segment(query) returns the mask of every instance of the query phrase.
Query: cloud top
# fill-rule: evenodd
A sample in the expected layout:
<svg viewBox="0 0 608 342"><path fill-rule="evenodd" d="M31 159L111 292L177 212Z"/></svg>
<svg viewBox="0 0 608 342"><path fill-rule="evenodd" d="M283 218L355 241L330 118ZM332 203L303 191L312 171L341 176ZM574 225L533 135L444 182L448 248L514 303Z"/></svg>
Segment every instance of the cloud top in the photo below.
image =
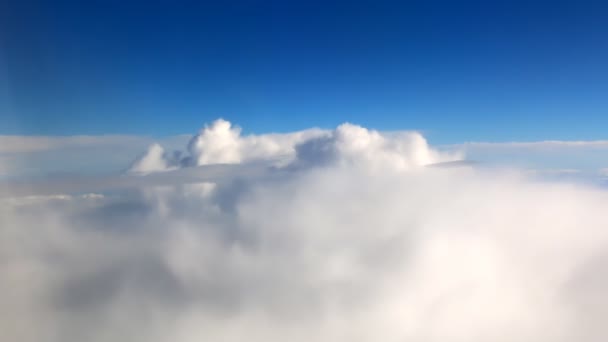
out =
<svg viewBox="0 0 608 342"><path fill-rule="evenodd" d="M188 142L187 156L182 157L183 153L177 152L169 155L157 144L151 146L147 152L133 164L131 171L141 173L169 170L176 167L198 166L213 164L238 164L263 160L276 163L281 166L303 167L323 164L356 165L381 168L385 167L401 169L423 166L429 164L462 160L462 153L441 153L431 148L423 136L416 132L402 132L388 136L377 131L346 123L331 131L324 131L315 129L285 134L272 134L241 136L241 128L219 118L210 125L206 126Z"/></svg>
<svg viewBox="0 0 608 342"><path fill-rule="evenodd" d="M188 152L168 154L160 145L153 145L132 169L152 174L119 178L135 188L79 194L30 195L0 200L0 331L10 341L181 341L321 341L395 341L456 342L515 341L534 342L605 341L608 337L604 321L608 314L607 277L608 193L600 188L530 179L527 173L470 167L430 168L424 165L461 159L461 155L439 153L418 133L385 134L347 123L329 131L314 130L288 134L242 136L240 129L219 120L192 138Z"/></svg>

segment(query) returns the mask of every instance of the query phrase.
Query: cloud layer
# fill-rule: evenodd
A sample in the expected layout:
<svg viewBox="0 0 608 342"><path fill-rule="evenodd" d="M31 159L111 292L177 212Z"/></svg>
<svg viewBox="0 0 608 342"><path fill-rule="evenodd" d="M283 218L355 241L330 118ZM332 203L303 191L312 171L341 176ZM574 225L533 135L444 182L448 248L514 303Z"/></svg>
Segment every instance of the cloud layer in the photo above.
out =
<svg viewBox="0 0 608 342"><path fill-rule="evenodd" d="M153 140L149 138L139 136L110 135L106 136L74 136L56 137L34 136L0 136L0 181L4 178L18 178L23 179L47 177L51 174L60 173L97 173L125 169L133 158Z"/></svg>
<svg viewBox="0 0 608 342"><path fill-rule="evenodd" d="M113 193L0 199L0 330L7 340L18 341L304 341L528 341L533 342L606 341L608 334L603 322L608 312L607 285L608 247L608 194L603 190L562 183L532 181L522 172L476 169L470 166L451 168L428 168L423 165L461 159L460 154L443 154L430 147L419 133L388 135L345 123L334 131L308 131L291 135L245 136L225 121L217 121L192 139L187 152L168 155L159 145L134 164L140 173L180 168L180 172L158 173L159 185L148 181L139 189ZM273 167L249 177L233 177L222 182L166 183L166 176L179 177L211 169L192 167L224 162L245 170L255 161L268 161Z"/></svg>
<svg viewBox="0 0 608 342"><path fill-rule="evenodd" d="M45 151L56 150L68 148L94 146L112 146L141 143L142 141L146 142L150 140L148 139L136 136L117 135L97 136L69 136L61 137L39 136L4 136L0 135L0 154L25 153Z"/></svg>

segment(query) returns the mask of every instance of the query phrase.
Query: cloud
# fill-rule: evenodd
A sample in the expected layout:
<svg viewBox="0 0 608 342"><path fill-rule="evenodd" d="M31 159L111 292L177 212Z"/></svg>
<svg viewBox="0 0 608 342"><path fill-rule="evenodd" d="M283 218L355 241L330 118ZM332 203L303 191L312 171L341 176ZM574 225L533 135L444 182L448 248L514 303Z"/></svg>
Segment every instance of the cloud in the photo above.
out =
<svg viewBox="0 0 608 342"><path fill-rule="evenodd" d="M293 164L298 165L331 165L354 166L369 168L408 169L434 164L460 161L464 158L461 152L442 153L431 148L423 136L416 132L401 132L397 134L385 135L377 131L346 123L341 125L328 135L306 141L295 147L296 154Z"/></svg>
<svg viewBox="0 0 608 342"><path fill-rule="evenodd" d="M11 165L7 159L0 156L0 177L8 175L12 172L12 168Z"/></svg>
<svg viewBox="0 0 608 342"><path fill-rule="evenodd" d="M223 165L188 166L142 176L128 175L100 182L101 189L116 181L134 186L103 194L79 195L13 197L0 202L0 330L8 341L31 341L243 341L512 341L563 342L577 340L597 342L608 339L604 321L608 313L607 278L603 270L608 267L607 192L596 188L565 183L534 181L524 173L469 167L422 167L427 164L457 159L458 155L438 153L416 132L393 137L348 124L316 136L253 151L262 137L276 143L277 137L206 134L202 153L209 157L217 151L232 151L240 158L222 159ZM275 166L275 157L289 151L288 163ZM54 187L71 193L67 182ZM232 143L213 145L215 140L231 139Z"/></svg>
<svg viewBox="0 0 608 342"><path fill-rule="evenodd" d="M604 167L602 163L608 147L608 141L596 140L598 141L551 141L494 143L490 142L476 142L445 146L441 147L448 150L455 149L463 150L470 159L486 164L498 165L502 167L515 167L539 170L580 170L582 174L595 174L597 169Z"/></svg>
<svg viewBox="0 0 608 342"><path fill-rule="evenodd" d="M0 136L0 164L6 171L3 176L7 178L32 179L45 178L55 174L94 174L124 171L138 154L153 142L152 138L141 136L108 136L77 136L55 137L5 136ZM159 140L164 146L171 147L185 144L189 137L179 136L170 136Z"/></svg>
<svg viewBox="0 0 608 342"><path fill-rule="evenodd" d="M457 161L462 160L462 152L441 153L430 148L423 136L416 132L401 132L388 135L348 123L341 125L332 131L313 129L292 133L241 136L241 130L222 118L207 126L190 140L187 154L180 151L169 154L158 144L151 145L147 152L134 163L130 171L136 173L144 173L164 171L182 167L216 164L239 164L262 160L275 162L277 166L305 167L320 164L362 165L373 167L408 168L436 163Z"/></svg>
<svg viewBox="0 0 608 342"><path fill-rule="evenodd" d="M155 143L150 146L145 154L134 162L130 169L131 172L144 174L146 173L162 171L166 171L176 168L170 164L170 157L166 156L164 148L160 144Z"/></svg>
<svg viewBox="0 0 608 342"><path fill-rule="evenodd" d="M286 172L274 168L271 164L262 162L236 165L224 164L207 165L170 170L164 172L109 175L101 176L97 175L79 176L75 175L36 180L32 181L24 180L0 182L0 198L4 198L43 195L48 196L58 194L85 193L111 191L132 191L139 188L154 187L170 187L210 182L224 184L232 182L236 179L250 180L257 180L269 177L284 177Z"/></svg>
<svg viewBox="0 0 608 342"><path fill-rule="evenodd" d="M97 136L66 136L62 137L40 136L0 136L0 154L24 153L37 152L79 147L105 146L128 145L144 141L149 142L149 138L134 136L117 135Z"/></svg>
<svg viewBox="0 0 608 342"><path fill-rule="evenodd" d="M467 147L480 148L512 148L535 149L573 148L589 148L608 149L608 140L574 141L546 140L548 141L524 142L468 142L462 145Z"/></svg>
<svg viewBox="0 0 608 342"><path fill-rule="evenodd" d="M175 168L216 164L238 164L263 160L272 160L279 165L283 162L287 162L294 157L296 145L308 140L329 134L328 132L317 129L312 129L286 134L272 134L241 136L241 128L223 119L219 119L206 126L197 134L190 139L186 152L177 150L172 153L166 153L160 144L152 144L146 153L137 159L129 171L136 173L146 173L171 170Z"/></svg>

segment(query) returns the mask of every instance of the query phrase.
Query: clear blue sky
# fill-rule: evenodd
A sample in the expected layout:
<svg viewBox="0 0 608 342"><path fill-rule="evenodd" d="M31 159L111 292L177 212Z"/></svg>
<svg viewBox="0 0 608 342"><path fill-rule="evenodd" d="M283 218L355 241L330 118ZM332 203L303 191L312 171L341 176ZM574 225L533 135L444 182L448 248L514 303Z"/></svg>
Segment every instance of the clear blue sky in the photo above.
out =
<svg viewBox="0 0 608 342"><path fill-rule="evenodd" d="M383 130L420 129L438 143L478 140L608 139L608 1L396 1L392 2L266 1L47 1L5 0L0 8L0 134L140 134L160 136L195 132L202 124L220 116L240 124L248 132L289 131L313 126L332 127L345 121Z"/></svg>

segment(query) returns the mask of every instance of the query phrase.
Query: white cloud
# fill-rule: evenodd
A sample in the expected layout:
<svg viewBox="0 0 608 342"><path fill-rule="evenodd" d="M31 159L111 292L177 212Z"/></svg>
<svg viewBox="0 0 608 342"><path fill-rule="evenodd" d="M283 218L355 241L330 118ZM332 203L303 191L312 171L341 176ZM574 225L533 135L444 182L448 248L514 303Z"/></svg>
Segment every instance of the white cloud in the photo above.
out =
<svg viewBox="0 0 608 342"><path fill-rule="evenodd" d="M320 137L327 136L330 132L314 129L286 134L272 134L241 136L241 128L223 119L218 119L209 126L205 126L199 133L191 138L187 148L187 153L176 151L172 154L166 153L160 145L156 144L152 145L144 155L137 160L131 168L130 172L141 173L164 171L186 166L197 166L215 164L237 164L263 160L267 161L271 160L277 165L287 163L295 157L295 150L296 146L306 141Z"/></svg>
<svg viewBox="0 0 608 342"><path fill-rule="evenodd" d="M485 148L508 148L541 149L564 148L595 148L604 149L608 148L608 140L574 141L546 140L548 141L522 142L468 142L462 145L466 147Z"/></svg>
<svg viewBox="0 0 608 342"><path fill-rule="evenodd" d="M231 137L233 143L213 145L215 137L206 141L203 151L228 151L239 156L229 165L208 165L134 177L100 181L101 188L121 182L143 188L101 195L29 196L27 201L0 201L0 332L10 341L201 341L444 341L528 341L532 342L605 341L608 337L604 322L608 309L607 253L608 192L571 184L536 182L519 173L469 168L426 168L417 166L458 158L436 152L419 134L407 133L395 138L356 126L346 125L321 135L247 154L262 137ZM253 168L255 160L273 159L284 151L291 151L290 163L277 168ZM60 183L59 188L83 190Z"/></svg>
<svg viewBox="0 0 608 342"><path fill-rule="evenodd" d="M155 143L150 146L145 154L134 162L130 169L131 172L138 173L146 173L162 171L167 171L175 168L170 164L165 156L165 152L163 147Z"/></svg>
<svg viewBox="0 0 608 342"><path fill-rule="evenodd" d="M284 134L269 134L241 136L241 128L223 119L218 119L209 126L204 127L199 133L192 138L188 146L189 152L192 158L192 163L196 165L205 165L219 163L240 163L258 160L280 159L284 158L288 159L294 156L296 146L308 140L328 135L329 132L318 129L312 129Z"/></svg>
<svg viewBox="0 0 608 342"><path fill-rule="evenodd" d="M0 154L19 153L28 153L79 147L104 146L129 145L134 143L149 142L149 138L134 136L117 135L97 136L65 136L61 137L43 136L4 136L0 135Z"/></svg>
<svg viewBox="0 0 608 342"><path fill-rule="evenodd" d="M545 169L560 170L576 169L590 175L603 166L602 163L605 155L608 150L608 141L598 140L594 141L551 141L494 143L490 142L474 142L442 147L448 149L462 149L471 160L504 166L515 166L524 168L541 170Z"/></svg>
<svg viewBox="0 0 608 342"><path fill-rule="evenodd" d="M540 175L573 175L580 174L582 170L574 169L531 169L525 171L529 173L529 174Z"/></svg>
<svg viewBox="0 0 608 342"><path fill-rule="evenodd" d="M185 166L217 164L237 164L263 160L272 161L278 166L304 167L319 164L364 165L368 167L408 168L438 163L462 160L462 152L441 153L430 148L423 136L416 132L401 132L385 135L379 132L347 123L339 126L333 132L314 129L286 134L272 134L241 136L241 129L220 118L193 137L188 145L188 155L178 152L167 154L161 146L156 144L152 145L144 155L136 161L130 171L140 173L163 171Z"/></svg>
<svg viewBox="0 0 608 342"><path fill-rule="evenodd" d="M17 136L0 136L0 159L1 167L6 171L4 175L13 178L20 178L24 179L45 177L50 174L63 173L95 173L113 171L120 169L124 170L127 163L135 158L152 140L146 137L130 136L112 136L77 136L55 137Z"/></svg>

